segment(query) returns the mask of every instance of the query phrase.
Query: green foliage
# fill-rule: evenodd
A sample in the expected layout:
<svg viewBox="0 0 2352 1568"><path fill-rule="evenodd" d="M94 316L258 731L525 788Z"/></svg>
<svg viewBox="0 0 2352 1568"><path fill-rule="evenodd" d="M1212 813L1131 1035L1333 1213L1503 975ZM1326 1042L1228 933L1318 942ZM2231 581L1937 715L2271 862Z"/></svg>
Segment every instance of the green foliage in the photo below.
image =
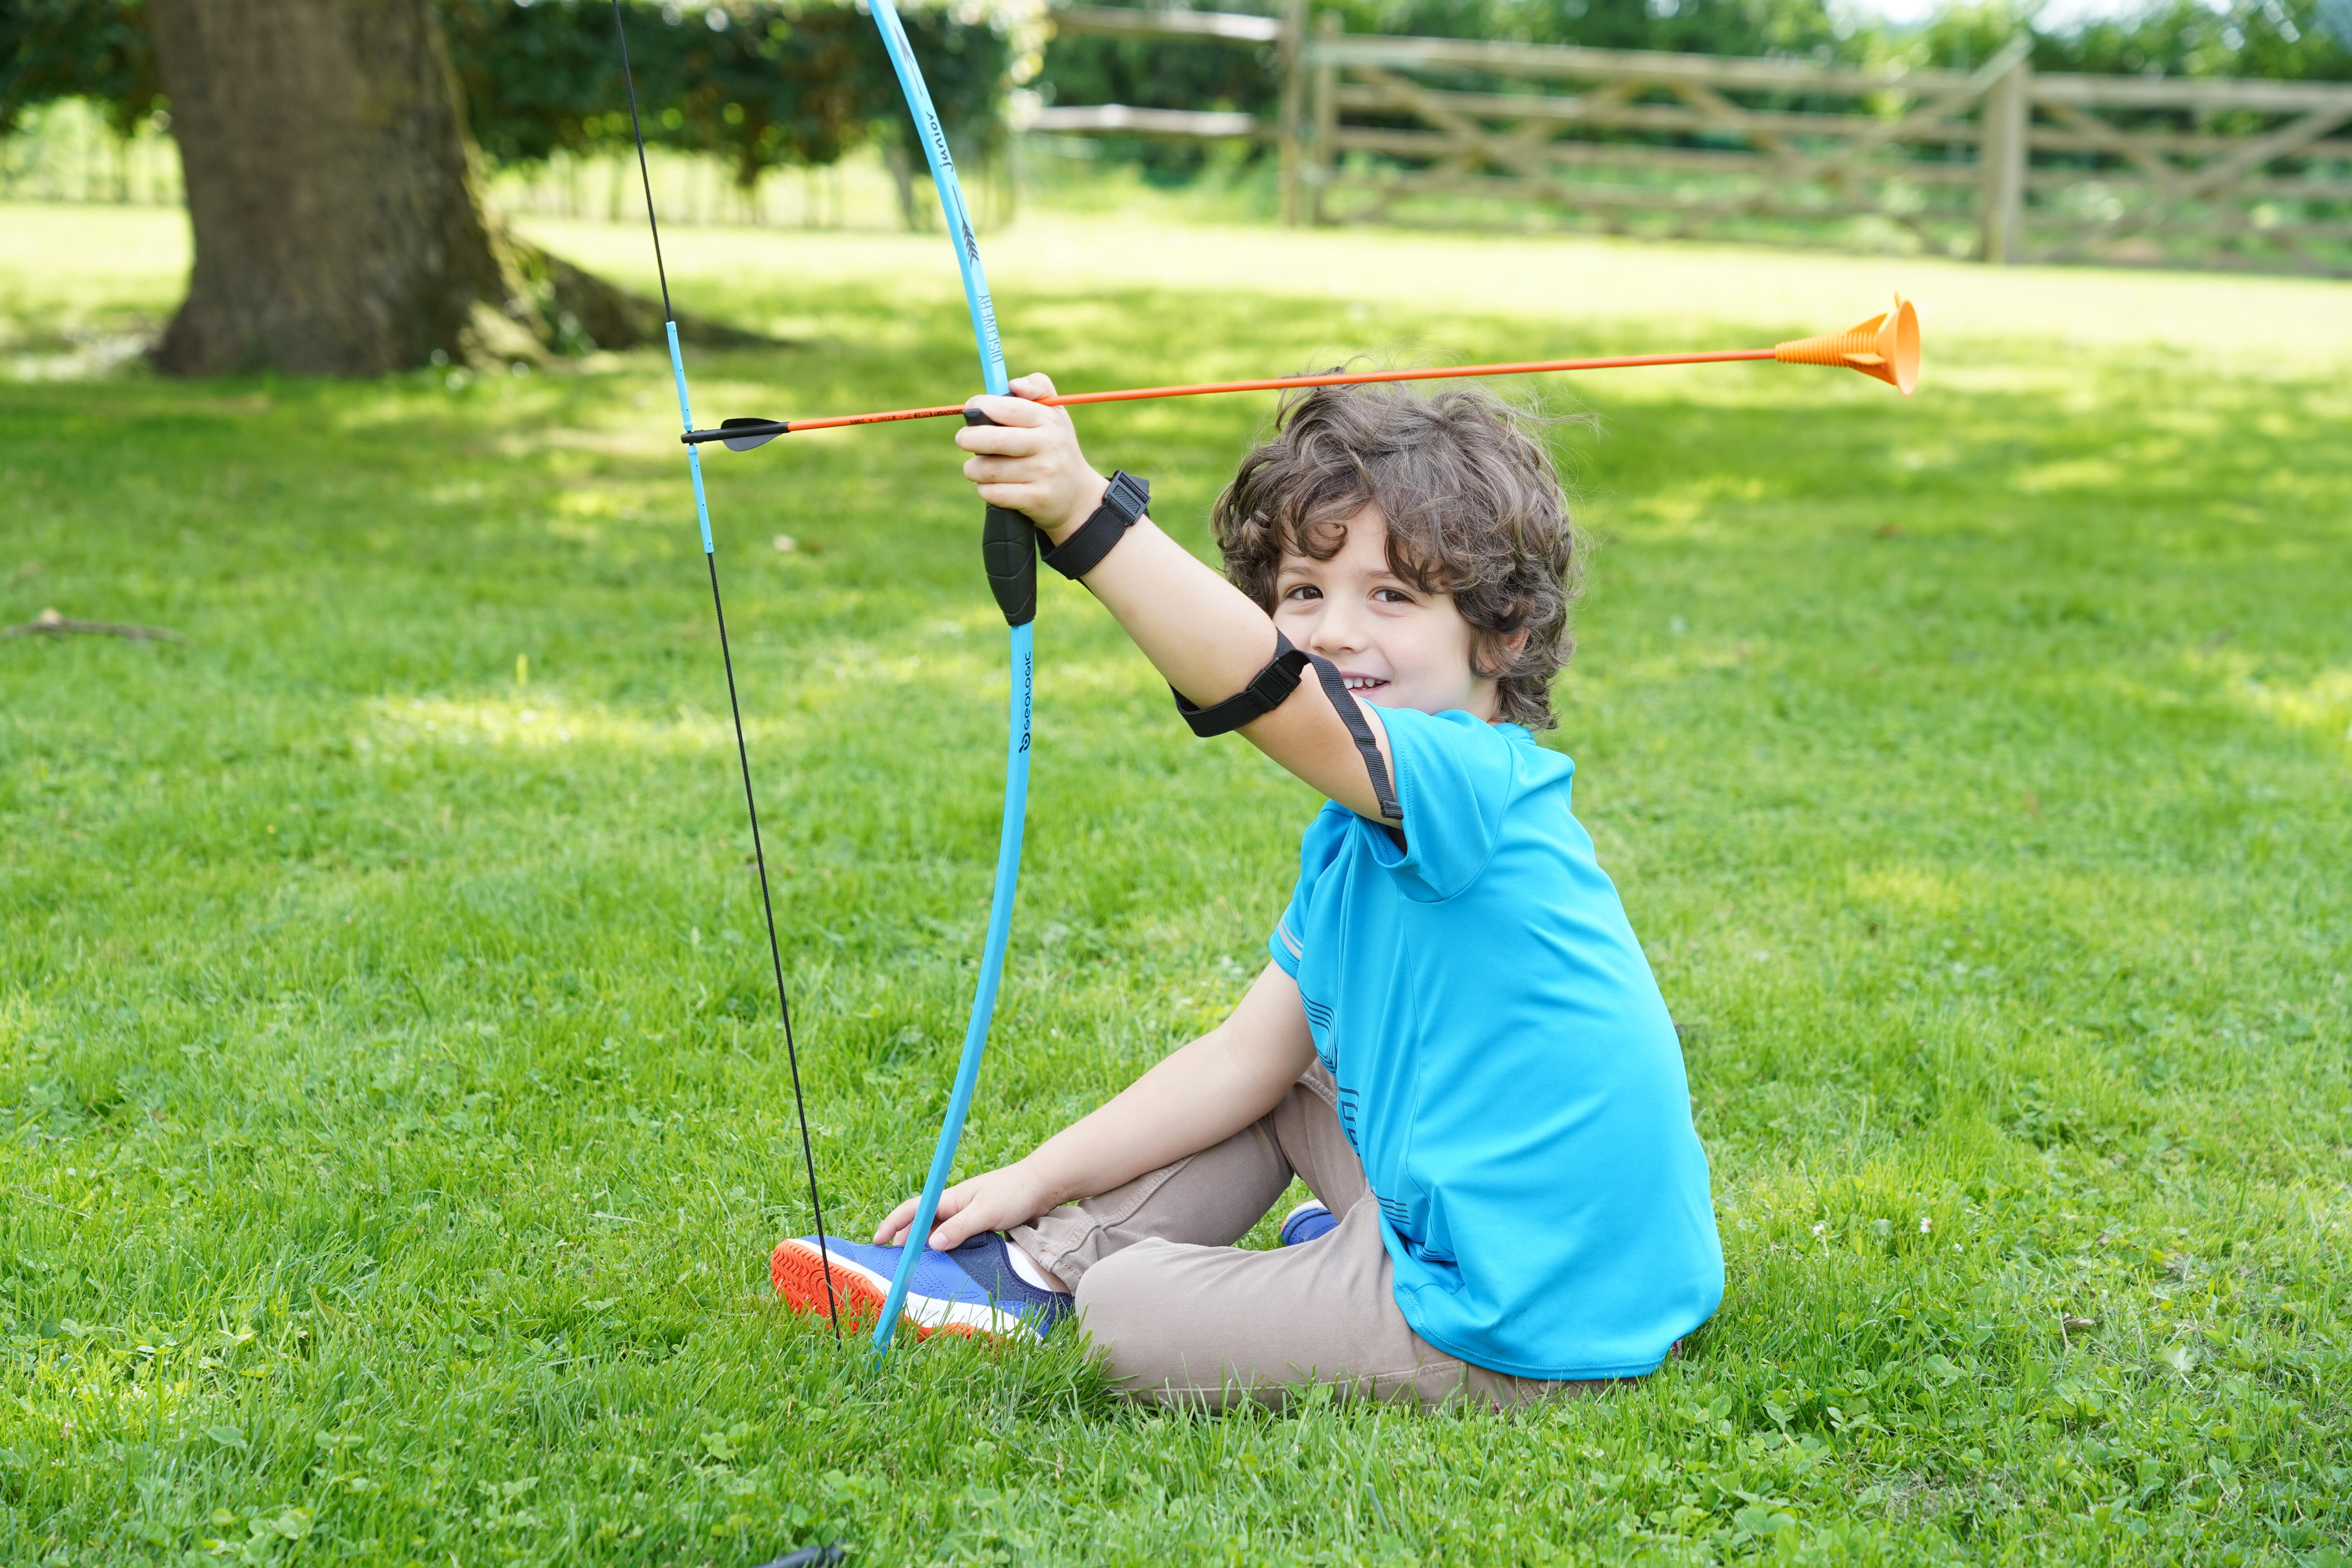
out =
<svg viewBox="0 0 2352 1568"><path fill-rule="evenodd" d="M1860 63L1895 58L1964 69L1984 63L2017 35L2032 37L2034 68L2047 71L2352 79L2352 0L2234 0L2220 7L2199 0L2156 0L2138 13L2063 29L2037 27L2039 6L2014 0L1955 0L1916 29L1839 26L1822 0L1333 0L1314 8L1339 16L1350 32L1458 37L1738 56L1803 56ZM1038 86L1053 101L1075 104L1115 102L1144 107L1238 109L1270 117L1276 110L1279 88L1273 51L1187 42L1147 42L1078 36L1055 41ZM1105 142L1109 156L1139 162L1163 182L1188 178L1206 166L1211 155L1196 145L1112 138ZM1466 75L1450 85L1488 89L1500 83ZM1237 4L1218 8L1263 12L1263 5ZM1692 139L1648 136L1638 139L1675 142Z"/></svg>
<svg viewBox="0 0 2352 1568"><path fill-rule="evenodd" d="M848 5L791 5L763 3L697 10L631 5L630 59L648 142L722 157L747 188L777 166L830 164L879 126L897 135L908 113L871 17ZM594 0L543 0L527 6L506 0L440 0L477 141L492 159L507 163L540 161L557 151L594 152L626 146L631 139L609 5ZM1007 38L986 21L966 22L928 6L901 15L943 122L961 146L983 152L999 135L998 108L1011 60Z"/></svg>
<svg viewBox="0 0 2352 1568"><path fill-rule="evenodd" d="M1047 101L1073 104L1118 103L1144 108L1245 111L1266 117L1275 113L1280 92L1275 46L1179 44L1072 35L1055 37L1048 47L1036 89ZM1144 138L1117 137L1104 139L1109 157L1139 164L1154 182L1175 184L1194 178L1208 163L1214 151L1203 145ZM1206 7L1251 11L1255 7Z"/></svg>
<svg viewBox="0 0 2352 1568"><path fill-rule="evenodd" d="M870 17L849 4L784 5L761 0L689 10L628 0L631 58L649 142L722 156L746 188L777 166L829 164L874 132L908 135L901 94ZM609 5L601 0L437 0L477 143L496 163L535 163L558 151L593 152L628 144L630 132ZM125 132L165 106L141 0L20 0L0 11L0 134L27 107L64 96L95 99ZM917 6L902 16L943 123L961 147L985 153L1001 135L999 107L1012 62L1011 45L997 21Z"/></svg>
<svg viewBox="0 0 2352 1568"><path fill-rule="evenodd" d="M113 129L125 135L163 107L162 85L146 32L142 0L11 0L0 9L0 136L13 131L24 110L61 98L85 97L101 104Z"/></svg>
<svg viewBox="0 0 2352 1568"><path fill-rule="evenodd" d="M187 645L0 641L0 1559L12 1563L743 1564L838 1537L866 1563L2336 1563L2352 1538L2352 653L2343 613L2352 486L2341 353L2260 368L2229 357L2235 323L2333 287L1911 267L1932 310L1928 383L1910 402L1855 375L1766 366L1595 376L1551 389L1603 416L1563 434L1603 546L1559 709L1587 820L1680 1019L1730 1264L1724 1310L1661 1374L1605 1399L1493 1419L1327 1408L1208 1420L1122 1407L1068 1337L1041 1350L910 1345L885 1369L762 1297L765 1248L808 1222L701 560L657 354L522 379L0 384L0 621L64 612L178 627ZM823 1176L836 1227L852 1232L919 1177L948 1084L986 910L1001 776L1004 633L976 573L977 507L938 424L798 437L708 468ZM1083 589L1049 579L1040 618L1035 802L1011 967L963 1169L1013 1156L1216 1016L1260 963L1313 800L1239 743L1202 744ZM1017 233L990 254L1013 361L1085 386L1263 373L1404 337L1473 359L1727 345L1819 329L1740 302L1850 297L1856 263L1782 254L1172 230L1112 222ZM680 302L791 327L794 348L695 357L704 417L924 404L971 384L971 344L939 242L683 232L670 238ZM1190 543L1265 405L1220 398L1085 413L1094 455L1150 473L1163 521ZM95 258L115 274L0 273L0 299L161 309L184 262L162 217L0 212L26 258ZM614 276L644 237L578 226L547 239ZM2142 315L2172 323L2179 348L2122 347Z"/></svg>
<svg viewBox="0 0 2352 1568"><path fill-rule="evenodd" d="M2158 0L2133 16L2096 19L2063 31L2032 27L2033 8L1996 1L1988 5L1958 5L1939 12L1917 35L1895 46L1918 63L1969 68L1990 57L2012 37L2029 31L2033 38L2032 64L2037 70L2094 74L2248 77L2284 79L2352 79L2352 26L2331 26L2323 0L2239 0L2219 6L2195 0Z"/></svg>
<svg viewBox="0 0 2352 1568"><path fill-rule="evenodd" d="M1838 38L1822 0L1336 0L1312 8L1338 16L1352 33L1474 38L1736 55L1785 55L1831 49ZM1053 101L1072 104L1117 103L1152 108L1241 110L1271 118L1277 109L1279 87L1274 47L1248 49L1233 45L1129 40L1080 35L1055 39L1047 52L1038 89ZM1189 177L1205 166L1212 154L1202 146L1135 138L1107 138L1110 156L1139 162L1163 182ZM1237 4L1200 7L1264 14L1270 6Z"/></svg>

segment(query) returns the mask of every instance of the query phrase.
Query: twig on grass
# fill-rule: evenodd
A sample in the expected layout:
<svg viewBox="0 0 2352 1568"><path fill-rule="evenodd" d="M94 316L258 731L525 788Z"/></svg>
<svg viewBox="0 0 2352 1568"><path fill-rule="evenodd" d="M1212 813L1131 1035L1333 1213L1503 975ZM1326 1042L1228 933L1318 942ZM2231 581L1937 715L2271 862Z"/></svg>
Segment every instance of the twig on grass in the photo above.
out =
<svg viewBox="0 0 2352 1568"><path fill-rule="evenodd" d="M186 637L170 628L81 620L65 616L54 607L46 607L31 621L5 628L5 635L12 638L41 634L58 637L74 634L120 637L135 642L158 641L185 643Z"/></svg>

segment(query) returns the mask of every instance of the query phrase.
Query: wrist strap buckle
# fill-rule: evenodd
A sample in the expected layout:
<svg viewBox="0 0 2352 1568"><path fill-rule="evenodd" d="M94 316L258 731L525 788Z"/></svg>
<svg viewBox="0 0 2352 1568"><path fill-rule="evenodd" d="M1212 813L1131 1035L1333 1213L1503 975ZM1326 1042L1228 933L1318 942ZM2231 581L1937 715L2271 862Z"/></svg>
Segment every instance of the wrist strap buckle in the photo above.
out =
<svg viewBox="0 0 2352 1568"><path fill-rule="evenodd" d="M1120 470L1114 472L1101 504L1060 545L1046 549L1042 557L1045 563L1073 581L1081 579L1103 560L1147 510L1150 497L1150 483Z"/></svg>

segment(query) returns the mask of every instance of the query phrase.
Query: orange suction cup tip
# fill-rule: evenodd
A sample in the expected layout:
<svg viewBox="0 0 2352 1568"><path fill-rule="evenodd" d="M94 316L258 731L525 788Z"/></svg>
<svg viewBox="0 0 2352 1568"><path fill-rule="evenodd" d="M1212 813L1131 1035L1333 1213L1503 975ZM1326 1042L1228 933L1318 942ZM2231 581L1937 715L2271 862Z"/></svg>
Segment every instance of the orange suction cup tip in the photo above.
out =
<svg viewBox="0 0 2352 1568"><path fill-rule="evenodd" d="M1874 317L1846 331L1783 342L1775 347L1774 358L1782 363L1848 367L1893 385L1908 396L1917 384L1921 355L1919 326L1915 308L1897 294L1894 310Z"/></svg>

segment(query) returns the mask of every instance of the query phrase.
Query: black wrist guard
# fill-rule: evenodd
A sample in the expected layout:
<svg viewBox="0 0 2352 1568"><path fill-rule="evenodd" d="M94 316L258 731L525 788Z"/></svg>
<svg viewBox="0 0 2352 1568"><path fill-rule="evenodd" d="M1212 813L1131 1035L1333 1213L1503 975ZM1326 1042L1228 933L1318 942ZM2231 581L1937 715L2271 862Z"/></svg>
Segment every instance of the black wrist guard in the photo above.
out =
<svg viewBox="0 0 2352 1568"><path fill-rule="evenodd" d="M1059 545L1046 549L1042 556L1045 563L1075 582L1095 568L1143 514L1149 503L1150 484L1121 470L1115 471L1101 504Z"/></svg>

